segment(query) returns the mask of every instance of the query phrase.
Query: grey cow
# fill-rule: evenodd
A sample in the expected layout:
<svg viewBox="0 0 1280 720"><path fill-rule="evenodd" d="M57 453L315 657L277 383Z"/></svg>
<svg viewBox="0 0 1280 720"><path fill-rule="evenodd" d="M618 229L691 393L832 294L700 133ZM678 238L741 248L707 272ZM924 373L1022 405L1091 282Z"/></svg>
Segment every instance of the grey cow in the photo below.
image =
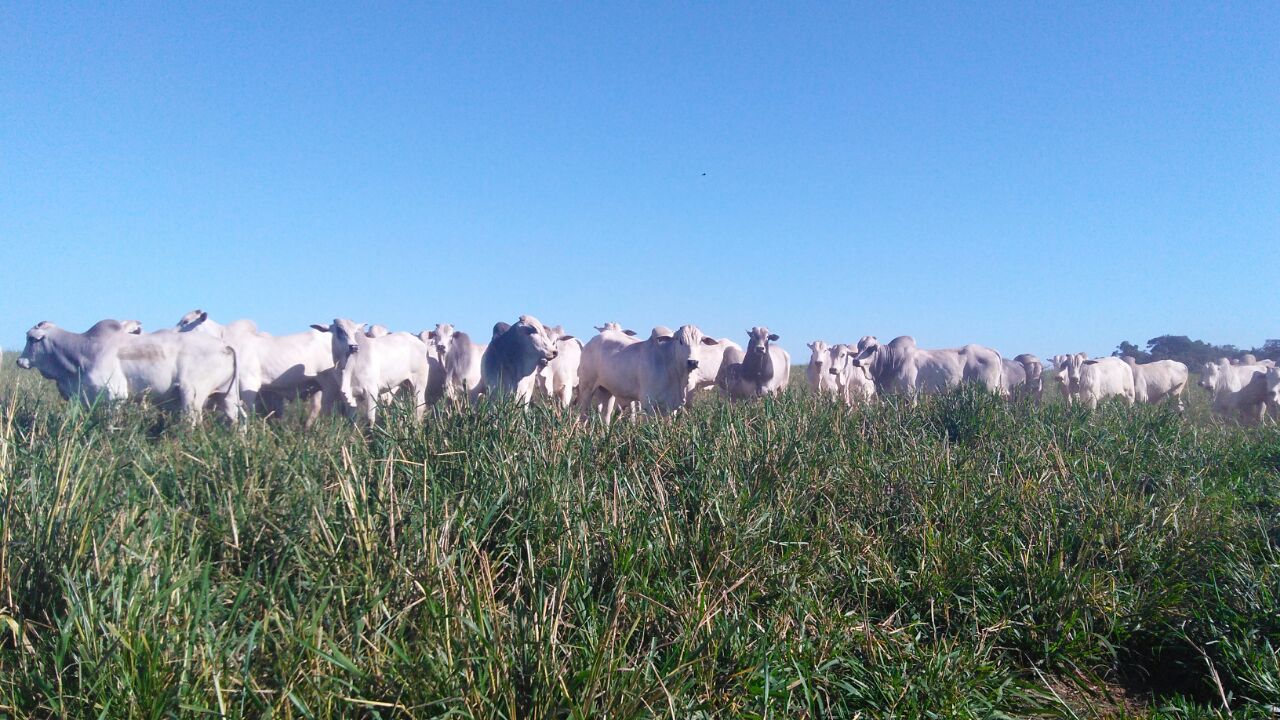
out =
<svg viewBox="0 0 1280 720"><path fill-rule="evenodd" d="M171 332L142 335L136 322L123 323L105 319L83 333L66 331L47 321L38 324L28 331L24 349L16 364L23 369L36 369L45 377L54 381L65 399L92 403L101 399L112 401L144 396L160 402L175 402L181 414L194 423L201 417L205 405L211 396L221 396L221 408L230 421L238 420L242 415L238 386L237 360L234 350L224 342L204 335L190 336Z"/></svg>
<svg viewBox="0 0 1280 720"><path fill-rule="evenodd" d="M782 348L772 344L780 338L763 326L757 326L747 331L748 343L742 362L730 365L726 371L725 385L728 395L735 399L761 397L780 393L788 386L791 360L789 353Z"/></svg>
<svg viewBox="0 0 1280 720"><path fill-rule="evenodd" d="M1003 372L1002 383L1006 395L1012 397L1020 394L1034 398L1037 402L1042 399L1043 387L1043 366L1038 357L1033 354L1025 353L1017 356L1012 360L1002 359L1002 366Z"/></svg>
<svg viewBox="0 0 1280 720"><path fill-rule="evenodd" d="M497 395L514 394L517 404L526 404L531 400L540 371L545 364L556 357L558 353L555 344L547 330L537 318L523 314L516 323L504 328L502 323L495 327L494 337L483 353L481 363L482 381L488 393Z"/></svg>
<svg viewBox="0 0 1280 720"><path fill-rule="evenodd" d="M855 365L867 368L876 384L877 393L902 393L913 397L923 394L937 393L965 382L977 383L994 392L1003 393L1003 367L1001 355L994 350L980 345L972 344L953 349L926 350L918 348L912 336L900 336L886 345L869 336L864 341L862 350L853 361Z"/></svg>

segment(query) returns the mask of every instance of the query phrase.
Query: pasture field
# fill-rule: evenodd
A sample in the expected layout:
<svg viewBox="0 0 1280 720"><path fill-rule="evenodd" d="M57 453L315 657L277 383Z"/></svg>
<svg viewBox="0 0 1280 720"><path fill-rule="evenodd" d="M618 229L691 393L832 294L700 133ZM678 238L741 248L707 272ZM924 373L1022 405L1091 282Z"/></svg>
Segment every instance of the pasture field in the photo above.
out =
<svg viewBox="0 0 1280 720"><path fill-rule="evenodd" d="M71 412L37 374L19 372L8 354L0 367L0 716L88 718L242 717L721 718L1276 717L1280 693L1280 429L1231 427L1210 419L1201 393L1185 418L1169 408L1107 405L1094 413L1057 404L1007 403L970 387L911 406L894 401L852 410L798 388L775 400L734 407L712 398L676 418L584 426L547 407L435 410L420 428L400 408L365 430L335 419L303 432L296 417L276 424L253 420L242 433L210 421L197 428L165 424L147 407Z"/></svg>

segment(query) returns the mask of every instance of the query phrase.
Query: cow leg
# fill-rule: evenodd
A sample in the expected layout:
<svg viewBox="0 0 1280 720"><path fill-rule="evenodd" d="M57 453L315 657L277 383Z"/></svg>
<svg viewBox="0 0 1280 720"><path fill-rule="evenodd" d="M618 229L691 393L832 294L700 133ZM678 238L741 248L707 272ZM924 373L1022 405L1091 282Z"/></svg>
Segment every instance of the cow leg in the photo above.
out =
<svg viewBox="0 0 1280 720"><path fill-rule="evenodd" d="M606 392L605 397L600 406L600 413L604 420L606 427L610 426L616 403L616 398L610 393Z"/></svg>
<svg viewBox="0 0 1280 720"><path fill-rule="evenodd" d="M179 411L188 421L193 426L198 424L202 417L204 403L208 396L206 393L202 393L188 384L179 387Z"/></svg>
<svg viewBox="0 0 1280 720"><path fill-rule="evenodd" d="M243 414L246 415L252 412L256 409L258 399L260 395L258 388L250 389L246 389L242 387L239 397L239 403ZM234 394L232 393L226 393L223 400L224 413L227 410L229 401ZM237 418L233 418L233 421L241 416L241 412L238 408L237 413Z"/></svg>
<svg viewBox="0 0 1280 720"><path fill-rule="evenodd" d="M303 427L308 428L312 427L324 409L325 399L327 393L323 390L317 390L307 397L306 401L307 405L307 412Z"/></svg>
<svg viewBox="0 0 1280 720"><path fill-rule="evenodd" d="M414 413L415 421L420 424L423 422L425 412L427 404L426 394L427 390L425 382L413 388L413 392L412 396L415 402Z"/></svg>
<svg viewBox="0 0 1280 720"><path fill-rule="evenodd" d="M596 387L593 379L588 381L580 381L579 386L578 408L581 419L585 420L589 419L596 391Z"/></svg>

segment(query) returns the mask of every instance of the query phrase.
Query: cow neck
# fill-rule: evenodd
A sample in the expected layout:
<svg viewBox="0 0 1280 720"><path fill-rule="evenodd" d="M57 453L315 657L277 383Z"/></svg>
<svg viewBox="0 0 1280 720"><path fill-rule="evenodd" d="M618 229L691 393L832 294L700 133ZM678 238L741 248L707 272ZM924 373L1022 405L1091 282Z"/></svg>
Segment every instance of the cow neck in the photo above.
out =
<svg viewBox="0 0 1280 720"><path fill-rule="evenodd" d="M867 369L874 382L880 385L884 385L892 377L898 374L902 365L902 358L898 358L898 353L887 345L881 345L872 359L871 366Z"/></svg>
<svg viewBox="0 0 1280 720"><path fill-rule="evenodd" d="M52 356L62 372L71 375L78 375L83 373L84 361L89 359L99 347L94 338L59 328L53 328L47 331L45 343L54 339Z"/></svg>
<svg viewBox="0 0 1280 720"><path fill-rule="evenodd" d="M755 381L767 381L773 377L772 357L770 351L770 346L766 343L763 353L757 355L748 350L748 356L743 362L744 378Z"/></svg>

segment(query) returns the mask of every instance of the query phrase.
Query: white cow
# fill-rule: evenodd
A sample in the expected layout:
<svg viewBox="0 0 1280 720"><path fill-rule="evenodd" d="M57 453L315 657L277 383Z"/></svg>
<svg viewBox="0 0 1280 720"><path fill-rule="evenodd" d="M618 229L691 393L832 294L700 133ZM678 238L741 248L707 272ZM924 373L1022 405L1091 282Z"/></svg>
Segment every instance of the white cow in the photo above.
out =
<svg viewBox="0 0 1280 720"><path fill-rule="evenodd" d="M259 398L271 416L282 417L286 399L310 398L307 424L312 423L321 411L332 409L338 392L338 384L334 366L330 335L313 329L281 336L274 336L258 330L252 321L240 320L224 325L215 322L201 309L185 314L175 327L178 333L202 333L221 339L235 349L240 367L241 397L246 409L254 409Z"/></svg>
<svg viewBox="0 0 1280 720"><path fill-rule="evenodd" d="M422 340L435 349L435 355L440 358L444 371L443 393L451 402L463 398L475 402L484 389L482 374L482 357L488 345L474 343L469 334L457 330L449 323L436 324L435 329L426 333Z"/></svg>
<svg viewBox="0 0 1280 720"><path fill-rule="evenodd" d="M1234 417L1244 424L1252 425L1260 423L1266 409L1268 398L1268 367L1259 365L1233 365L1223 358L1215 363L1207 363L1203 366L1199 385L1211 392L1214 412L1223 417Z"/></svg>
<svg viewBox="0 0 1280 720"><path fill-rule="evenodd" d="M578 374L583 347L582 341L565 333L562 327L556 326L547 330L555 343L557 355L539 370L538 393L556 401L563 407L567 408L571 405L574 392L579 383Z"/></svg>
<svg viewBox="0 0 1280 720"><path fill-rule="evenodd" d="M719 338L703 337L699 345L695 348L694 356L699 365L690 375L690 390L694 391L718 387L724 389L728 367L734 363L741 363L746 355L742 347L728 338Z"/></svg>
<svg viewBox="0 0 1280 720"><path fill-rule="evenodd" d="M1134 401L1135 395L1133 374L1125 362L1115 357L1107 357L1090 360L1083 359L1078 355L1072 358L1073 377L1078 381L1078 401L1091 409L1095 409L1100 402L1110 397L1122 397L1131 405Z"/></svg>
<svg viewBox="0 0 1280 720"><path fill-rule="evenodd" d="M858 347L841 343L832 348L834 356L829 372L836 380L837 391L846 404L867 403L874 400L876 391L875 383L866 368L854 365L853 360L859 353Z"/></svg>
<svg viewBox="0 0 1280 720"><path fill-rule="evenodd" d="M689 376L700 365L694 354L704 338L696 326L684 325L671 336L655 335L644 341L638 341L619 330L607 328L587 343L583 350L579 373L579 409L585 419L593 405L599 409L606 423L610 422L615 402L639 402L644 413L671 413L687 405L691 396Z"/></svg>
<svg viewBox="0 0 1280 720"><path fill-rule="evenodd" d="M824 340L816 340L807 344L812 353L806 369L806 378L811 389L820 394L838 394L837 378L838 372L834 364L837 358L839 345L829 346Z"/></svg>
<svg viewBox="0 0 1280 720"><path fill-rule="evenodd" d="M742 348L736 343L726 338L717 339L704 336L694 350L694 357L698 362L698 366L689 376L689 386L690 392L717 387L724 388L727 369L733 362L741 362L744 355ZM661 337L673 337L676 332L664 326L655 326L651 332L650 339ZM620 330L616 323L610 323L605 326ZM630 331L622 330L624 334L635 334Z"/></svg>
<svg viewBox="0 0 1280 720"><path fill-rule="evenodd" d="M912 336L900 336L886 345L879 343L875 337L867 336L860 344L860 352L853 361L854 365L866 368L875 381L877 393L904 393L914 398L919 395L942 392L963 382L977 383L996 393L1003 393L1003 373L1002 358L998 352L980 345L972 344L954 349L925 350L917 347Z"/></svg>
<svg viewBox="0 0 1280 720"><path fill-rule="evenodd" d="M1155 404L1170 398L1174 399L1179 410L1184 409L1183 394L1189 380L1189 371L1185 364L1172 360L1162 360L1149 363L1139 364L1132 356L1123 356L1122 360L1128 365L1133 375L1135 395L1135 403Z"/></svg>
<svg viewBox="0 0 1280 720"><path fill-rule="evenodd" d="M1072 377L1073 358L1079 356L1081 363L1088 358L1087 353L1077 353L1073 354L1063 354L1055 355L1052 359L1052 365L1056 372L1059 390L1064 401L1068 404L1072 404L1078 393L1078 384Z"/></svg>
<svg viewBox="0 0 1280 720"><path fill-rule="evenodd" d="M426 392L430 378L430 367L427 360L427 347L415 336L403 331L376 338L366 335L363 325L347 319L335 318L331 325L313 325L314 330L330 333L332 357L339 380L339 394L350 409L360 411L371 425L375 420L379 401L403 386L407 387L413 398L415 419L421 422L426 406Z"/></svg>
<svg viewBox="0 0 1280 720"><path fill-rule="evenodd" d="M55 381L63 398L92 403L102 399L113 401L145 396L162 403L176 402L179 412L194 423L200 419L206 402L214 395L221 396L220 407L229 420L236 421L242 417L235 350L212 336L170 333L140 334L140 326L133 322L123 324L113 320L104 320L83 333L66 331L47 321L40 323L27 332L26 345L16 364L25 369L36 369L45 377Z"/></svg>

